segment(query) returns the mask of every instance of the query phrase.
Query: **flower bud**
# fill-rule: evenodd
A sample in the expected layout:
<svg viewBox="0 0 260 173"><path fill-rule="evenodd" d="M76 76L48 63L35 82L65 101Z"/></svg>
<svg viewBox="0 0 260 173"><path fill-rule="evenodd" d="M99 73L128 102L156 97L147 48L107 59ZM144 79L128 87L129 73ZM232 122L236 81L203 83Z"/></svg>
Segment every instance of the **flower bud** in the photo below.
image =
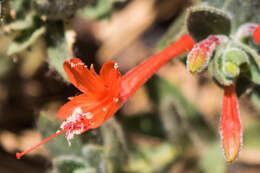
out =
<svg viewBox="0 0 260 173"><path fill-rule="evenodd" d="M217 36L211 35L213 36L210 36L204 40L196 44L195 45L188 55L187 60L187 68L190 73L200 72L206 68L211 57L214 51L220 43L228 41L226 36Z"/></svg>
<svg viewBox="0 0 260 173"><path fill-rule="evenodd" d="M253 33L253 38L259 45L260 43L260 25L257 27L256 28Z"/></svg>

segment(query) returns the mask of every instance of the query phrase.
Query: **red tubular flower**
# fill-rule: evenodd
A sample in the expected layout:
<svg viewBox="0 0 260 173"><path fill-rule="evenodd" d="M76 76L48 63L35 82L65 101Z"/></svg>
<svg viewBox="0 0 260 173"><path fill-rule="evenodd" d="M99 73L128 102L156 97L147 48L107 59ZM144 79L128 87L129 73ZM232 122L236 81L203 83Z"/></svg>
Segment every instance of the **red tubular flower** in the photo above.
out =
<svg viewBox="0 0 260 173"><path fill-rule="evenodd" d="M239 115L238 104L234 85L229 85L231 86L225 86L224 89L224 94L222 111L222 115L220 123L220 132L222 141L222 145L224 152L225 157L228 162L232 162L237 156L239 152L240 148L242 144L242 128Z"/></svg>
<svg viewBox="0 0 260 173"><path fill-rule="evenodd" d="M258 25L254 31L253 34L253 38L259 45L260 43L260 25Z"/></svg>
<svg viewBox="0 0 260 173"><path fill-rule="evenodd" d="M123 76L120 74L117 63L110 61L104 64L101 69L99 76L94 70L92 65L89 70L80 59L74 58L64 62L64 68L72 84L84 93L83 94L73 97L69 102L62 106L58 112L57 116L64 121L61 126L61 131L58 132L42 141L38 144L21 153L16 153L16 157L19 159L24 155L50 140L63 133L66 132L66 138L70 145L70 141L75 134L80 134L89 129L93 129L99 127L102 123L113 115L134 93L142 85L164 64L171 59L191 50L194 44L194 42L188 34L185 34L176 42L157 54L149 58L128 72Z"/></svg>

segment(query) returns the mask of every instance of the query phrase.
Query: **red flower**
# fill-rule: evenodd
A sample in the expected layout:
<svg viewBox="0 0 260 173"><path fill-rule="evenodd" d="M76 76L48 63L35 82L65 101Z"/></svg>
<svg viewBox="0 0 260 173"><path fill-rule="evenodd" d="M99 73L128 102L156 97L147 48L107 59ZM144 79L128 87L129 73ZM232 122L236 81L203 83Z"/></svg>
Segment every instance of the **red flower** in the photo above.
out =
<svg viewBox="0 0 260 173"><path fill-rule="evenodd" d="M102 123L113 115L134 93L142 85L164 64L171 59L191 50L194 44L194 42L189 35L185 34L177 41L159 53L149 58L128 72L123 76L120 74L117 63L110 61L104 64L101 69L99 76L94 70L92 65L89 70L80 59L74 58L64 62L64 68L72 84L84 93L83 94L73 97L69 102L62 106L58 112L58 117L64 120L61 126L61 131L60 131L49 137L33 147L21 153L15 153L18 159L27 153L33 150L39 146L61 134L66 132L66 138L69 142L75 134L81 134L87 130L99 127Z"/></svg>
<svg viewBox="0 0 260 173"><path fill-rule="evenodd" d="M224 154L228 162L232 162L237 156L239 152L242 142L242 128L239 115L238 104L234 85L229 85L231 86L225 86L224 89L224 94L222 111L222 115L220 125L220 132L222 141L222 145L224 152Z"/></svg>
<svg viewBox="0 0 260 173"><path fill-rule="evenodd" d="M259 45L260 43L260 25L258 25L254 31L253 34L253 38Z"/></svg>
<svg viewBox="0 0 260 173"><path fill-rule="evenodd" d="M79 58L73 58L68 61L65 61L63 66L72 84L84 93L82 94L71 98L71 101L62 106L58 112L57 116L61 119L66 120L61 124L61 129L68 129L66 134L66 138L68 141L73 138L73 134L79 134L86 130L96 128L101 125L104 121L114 114L116 110L120 107L119 98L121 87L121 75L119 71L117 63L110 61L103 65L100 71L100 75L96 74L92 65L89 70Z"/></svg>

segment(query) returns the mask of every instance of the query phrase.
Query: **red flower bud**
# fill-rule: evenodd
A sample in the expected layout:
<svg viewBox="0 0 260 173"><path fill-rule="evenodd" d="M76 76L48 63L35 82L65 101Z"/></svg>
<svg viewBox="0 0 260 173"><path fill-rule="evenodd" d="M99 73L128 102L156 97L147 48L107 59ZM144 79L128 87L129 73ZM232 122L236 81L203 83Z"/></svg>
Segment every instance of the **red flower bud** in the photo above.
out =
<svg viewBox="0 0 260 173"><path fill-rule="evenodd" d="M256 28L253 33L253 38L259 45L260 43L260 25L257 27Z"/></svg>
<svg viewBox="0 0 260 173"><path fill-rule="evenodd" d="M220 43L224 42L228 39L227 38L226 36L217 36L211 35L213 36L210 36L204 40L194 45L194 46L188 55L187 60L187 68L190 73L200 72L206 68L211 57L214 51Z"/></svg>

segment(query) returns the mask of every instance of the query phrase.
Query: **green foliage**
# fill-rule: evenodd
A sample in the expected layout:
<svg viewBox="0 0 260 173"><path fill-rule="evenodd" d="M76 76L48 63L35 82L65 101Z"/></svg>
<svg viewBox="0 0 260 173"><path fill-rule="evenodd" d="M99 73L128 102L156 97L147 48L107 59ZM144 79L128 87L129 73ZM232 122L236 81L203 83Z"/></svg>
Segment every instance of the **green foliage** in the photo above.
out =
<svg viewBox="0 0 260 173"><path fill-rule="evenodd" d="M203 0L204 3L205 1L208 5L216 7L220 9L222 9L228 13L232 16L232 21L231 19L232 25L232 31L235 32L239 26L245 23L253 22L256 23L260 23L259 9L260 7L260 1L251 0L247 1L241 0Z"/></svg>
<svg viewBox="0 0 260 173"><path fill-rule="evenodd" d="M38 14L43 15L52 20L56 20L65 19L73 17L78 9L82 8L86 6L87 6L93 2L97 1L99 0L54 0L56 1L50 0L31 0L34 6L35 10Z"/></svg>
<svg viewBox="0 0 260 173"><path fill-rule="evenodd" d="M106 123L101 126L101 130L103 141L104 144L103 144L107 151L106 152L107 161L110 162L110 168L115 172L121 168L122 168L122 166L126 164L128 159L128 150L124 135L123 130L120 125L116 120L115 118L110 118Z"/></svg>
<svg viewBox="0 0 260 173"><path fill-rule="evenodd" d="M77 157L70 156L72 157L60 157L56 159L54 159L54 161L55 167L57 172L64 173L72 173L77 172L81 170L85 170L86 172L85 168L86 170L86 164L85 166L84 160L82 160ZM87 170L90 171L91 173L91 170ZM92 172L94 173L94 171Z"/></svg>
<svg viewBox="0 0 260 173"><path fill-rule="evenodd" d="M21 19L18 19L11 23L6 26L7 27L11 30L14 31L21 31L25 29L27 29L33 26L34 23L33 18L35 15L34 13L31 13L27 15L26 14L25 18ZM22 2L21 0L20 2Z"/></svg>
<svg viewBox="0 0 260 173"><path fill-rule="evenodd" d="M231 18L223 11L212 7L202 6L197 6L190 8L187 13L186 25L188 31L191 35L196 41L200 41L206 38L210 35L229 35L231 30Z"/></svg>
<svg viewBox="0 0 260 173"><path fill-rule="evenodd" d="M63 68L63 63L64 61L69 59L70 57L69 52L68 43L65 36L65 31L63 23L59 22L51 22L46 26L48 26L47 31L48 33L52 33L52 34L48 36L46 40L48 44L47 45L48 61L51 67L52 67L65 79L67 79L67 76Z"/></svg>
<svg viewBox="0 0 260 173"><path fill-rule="evenodd" d="M112 2L114 1L108 0L99 0L97 1L93 4L88 7L85 8L80 11L80 15L87 18L92 18L96 19L97 18L101 18L108 15L109 14L111 10L113 5Z"/></svg>
<svg viewBox="0 0 260 173"><path fill-rule="evenodd" d="M159 50L160 50L170 44L177 37L185 31L183 20L186 14L186 27L188 31L197 42L206 38L210 35L219 34L226 35L229 39L227 43L221 45L214 53L209 65L209 70L211 75L218 85L228 85L234 82L236 83L238 96L239 96L246 91L251 90L249 96L257 111L260 104L259 84L260 70L259 62L260 58L260 46L254 42L251 35L247 35L247 38L239 39L238 34L239 26L246 23L253 22L259 25L260 19L258 14L260 7L260 1L227 0L202 0L206 3L198 4L191 8L184 14L183 14L176 20L174 22L161 40L158 45ZM226 171L226 168L219 144L215 143L207 146L200 161L200 166L203 172L212 172L221 173ZM167 113L171 115L163 121L168 123L172 121L176 123L172 127L168 125L168 130L173 134L171 139L179 135L184 139L182 133L178 133L178 129L184 129L180 127L180 120L178 123L178 118L173 118L176 114L176 109L178 113L179 98L173 101L165 96L164 101L169 102L173 105L174 111L171 110L171 108L167 110L167 106L162 107L164 117L167 117ZM245 128L245 145L249 145L249 147L259 148L259 135L255 132L259 131L259 124L251 124L248 130ZM166 89L162 89L153 93L160 94ZM179 115L184 115L185 110ZM192 131L196 131L194 128ZM187 120L183 122L188 122Z"/></svg>
<svg viewBox="0 0 260 173"><path fill-rule="evenodd" d="M43 35L45 32L45 28L43 27L40 28L34 31L33 32L29 37L30 38L24 38L24 40L17 42L15 41L11 43L7 52L8 56L10 56L20 52L23 51L28 48L36 42L39 37Z"/></svg>
<svg viewBox="0 0 260 173"><path fill-rule="evenodd" d="M20 54L27 50L41 38L45 41L46 47L46 51L48 55L48 59L51 69L57 71L66 81L67 78L62 66L63 62L73 56L71 48L73 44L68 36L68 32L73 32L70 21L76 13L78 9L82 9L81 12L83 12L85 17L89 17L95 19L109 16L109 15L113 9L113 4L121 0L59 0L55 1L49 0L25 0L17 1L13 0L5 3L4 4L7 10L10 5L13 15L9 13L4 17L5 23L4 29L12 40L7 51L1 53L11 56Z"/></svg>
<svg viewBox="0 0 260 173"><path fill-rule="evenodd" d="M68 145L64 135L60 135L51 141L45 144L46 148L48 149L49 153L53 158L54 170L59 173L69 173L89 171L95 173L99 173L106 172L110 173L115 172L123 167L126 163L128 156L127 148L122 130L120 126L113 117L105 123L101 128L101 132L95 131L99 133L96 137L92 135L92 138L101 138L101 143L94 142L89 140L91 132L88 132L88 136L75 136L70 147ZM38 127L41 132L43 138L50 136L55 133L60 127L61 122L53 117L46 115L46 113L42 112L38 121ZM86 142L84 138L87 138Z"/></svg>
<svg viewBox="0 0 260 173"><path fill-rule="evenodd" d="M253 88L249 95L252 103L256 109L260 112L260 87L258 86L257 86Z"/></svg>
<svg viewBox="0 0 260 173"><path fill-rule="evenodd" d="M237 23L242 24L249 21L255 22L259 20L255 17L255 11L258 7L258 2L255 2L254 7L252 7L252 2L250 5L243 2L242 8L244 8L247 14L235 15L229 11L237 11L238 4L232 0L228 1L219 1L206 1L208 5L196 6L188 9L186 13L186 26L187 30L196 41L200 41L206 38L210 35L224 35L228 37L228 42L219 46L215 52L214 56L209 63L209 70L212 76L217 82L218 84L225 85L229 85L240 76L246 76L252 82L259 85L260 71L260 65L259 46L252 41L252 36L248 36L247 39L239 40L238 28L239 30ZM159 50L167 45L177 36L178 36L186 30L182 29L183 25L183 15L181 15L172 26L177 30L171 29L166 33L167 39L165 37L158 43ZM253 10L248 10L251 6ZM238 80L238 85L240 85L240 80ZM249 82L246 87L250 87ZM244 19L248 17L248 20ZM219 9L221 6L222 10Z"/></svg>
<svg viewBox="0 0 260 173"><path fill-rule="evenodd" d="M220 147L220 143L219 142L215 142L207 146L207 147L203 153L203 154L200 160L200 164L202 169L205 173L222 173L226 172L225 160L224 160L222 152Z"/></svg>
<svg viewBox="0 0 260 173"><path fill-rule="evenodd" d="M235 78L237 78L240 73L240 71L243 72L247 72L249 67L249 59L246 53L242 50L236 47L231 43L227 43L219 47L216 51L215 55L213 59L210 63L209 66L209 70L211 74L220 84L224 85L228 85L232 83ZM242 68L241 70L239 69Z"/></svg>
<svg viewBox="0 0 260 173"><path fill-rule="evenodd" d="M208 140L215 136L214 131L208 125L205 121L202 114L198 111L194 105L187 100L179 90L179 89L157 76L153 76L147 83L149 93L154 104L159 105L159 113L160 117L163 122L164 128L168 131L170 139L178 138L175 140L179 142L186 139L183 136L183 129L187 128L186 135L190 132L187 131L191 130L203 140ZM182 124L181 122L185 122L187 124ZM172 128L175 129L168 130ZM180 137L179 134L182 134Z"/></svg>
<svg viewBox="0 0 260 173"><path fill-rule="evenodd" d="M258 121L254 121L254 122L249 123L248 127L245 129L244 134L244 145L249 148L257 150L260 150L259 148L260 142L260 134L258 133L260 129L260 123Z"/></svg>
<svg viewBox="0 0 260 173"><path fill-rule="evenodd" d="M83 143L81 142L80 138L76 137L75 138L72 142L72 143L71 147L69 147L66 140L64 135L60 135L45 145L48 149L49 153L50 154L54 157L58 157L64 155L76 155L81 156L81 148L83 147ZM52 135L52 134L56 133L56 131L60 129L60 124L62 123L53 117L48 116L43 112L41 112L38 122L38 126L37 126L41 132L43 138L45 138Z"/></svg>
<svg viewBox="0 0 260 173"><path fill-rule="evenodd" d="M114 3L120 1L126 1L124 0L96 0L96 1L92 3L88 6L87 7L80 10L79 13L82 17L84 17L92 19L101 19L109 17L113 8Z"/></svg>
<svg viewBox="0 0 260 173"><path fill-rule="evenodd" d="M167 166L168 166L173 162L174 162L178 155L176 150L171 144L167 143L163 143L155 147L153 146L149 147L145 146L137 146L136 148L136 152L132 154L128 165L126 168L126 171L135 172L145 172L149 173L162 172L166 170L167 170Z"/></svg>

